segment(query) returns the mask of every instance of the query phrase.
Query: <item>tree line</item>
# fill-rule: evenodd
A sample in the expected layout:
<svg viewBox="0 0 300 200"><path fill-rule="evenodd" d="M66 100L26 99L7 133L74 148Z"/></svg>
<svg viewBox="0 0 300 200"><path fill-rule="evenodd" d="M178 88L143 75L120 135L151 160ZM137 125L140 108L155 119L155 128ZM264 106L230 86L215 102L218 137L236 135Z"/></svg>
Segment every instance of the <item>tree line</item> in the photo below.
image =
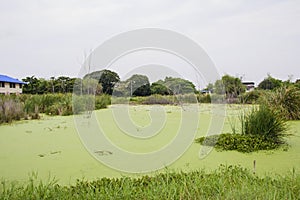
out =
<svg viewBox="0 0 300 200"><path fill-rule="evenodd" d="M23 86L23 93L34 94L61 93L91 94L97 95L104 94L118 96L123 96L127 97L132 96L148 96L154 94L167 95L196 93L201 93L191 81L180 78L167 77L163 80L159 80L151 84L147 76L138 74L133 75L125 81L121 81L119 75L113 71L104 69L106 70L97 71L90 73L81 78L73 78L62 76L56 78L52 77L48 80L41 78L37 78L33 76L21 79L28 84ZM214 83L209 83L203 91L207 91L210 93L221 94L225 94L227 98L235 98L246 92L246 87L242 82L241 78L234 77L229 75L225 75ZM291 82L290 80L284 81L275 78L270 75L268 75L264 80L259 83L257 88L263 90L274 90L284 85L293 85L300 89L300 78L295 82Z"/></svg>
<svg viewBox="0 0 300 200"><path fill-rule="evenodd" d="M81 78L72 78L64 76L61 76L57 78L52 77L48 80L41 78L40 79L33 76L21 79L28 84L23 86L23 93L32 94L62 93L91 94L97 95L101 94L105 94L117 96L148 96L154 94L167 95L178 94L197 93L196 87L191 81L179 78L167 77L163 80L157 81L151 84L147 76L138 74L133 75L125 81L121 81L119 75L115 72L108 70L103 70L90 73Z"/></svg>

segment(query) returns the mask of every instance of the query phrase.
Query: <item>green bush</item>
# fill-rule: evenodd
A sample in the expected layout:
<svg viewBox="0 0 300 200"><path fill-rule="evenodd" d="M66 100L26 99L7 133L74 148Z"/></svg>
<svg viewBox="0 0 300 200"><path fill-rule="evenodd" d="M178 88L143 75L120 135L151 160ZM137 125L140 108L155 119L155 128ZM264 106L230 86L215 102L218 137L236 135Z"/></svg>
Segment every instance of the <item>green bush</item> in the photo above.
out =
<svg viewBox="0 0 300 200"><path fill-rule="evenodd" d="M0 96L0 123L9 123L13 121L14 120L19 120L25 116L25 114L23 108L24 106L22 102L12 96L12 98L10 98L7 96Z"/></svg>
<svg viewBox="0 0 300 200"><path fill-rule="evenodd" d="M284 133L287 129L286 122L284 118L283 118L278 114L272 111L269 107L262 105L258 108L253 108L250 112L245 114L241 114L240 118L241 124L242 134L249 135L258 135L267 139L271 139L275 141L280 140L284 135Z"/></svg>
<svg viewBox="0 0 300 200"><path fill-rule="evenodd" d="M240 152L249 152L261 150L267 150L279 148L281 146L286 143L283 141L284 133L287 129L286 122L282 117L272 111L269 107L261 105L259 108L254 108L248 113L242 113L240 117L241 129L241 134L227 134L215 135L207 137L202 137L195 140L198 143L209 146L213 146L219 150L236 150ZM234 127L232 132L236 133L236 129Z"/></svg>
<svg viewBox="0 0 300 200"><path fill-rule="evenodd" d="M34 113L38 110L42 112L43 112L42 103L42 95L33 95L27 94L29 95L23 94L25 95L20 95L21 98L24 103L24 109L26 113L31 114L29 113Z"/></svg>
<svg viewBox="0 0 300 200"><path fill-rule="evenodd" d="M174 104L176 100L174 96L166 96L154 94L154 95L149 96L144 100L143 104Z"/></svg>
<svg viewBox="0 0 300 200"><path fill-rule="evenodd" d="M186 104L193 104L198 103L198 99L196 94L192 93L187 93L189 94L182 94L176 95L174 96L178 102Z"/></svg>
<svg viewBox="0 0 300 200"><path fill-rule="evenodd" d="M198 94L197 97L198 102L201 103L211 103L211 95L209 94Z"/></svg>
<svg viewBox="0 0 300 200"><path fill-rule="evenodd" d="M167 95L153 94L150 96L144 96L124 97L115 97L117 96L112 97L112 103L115 104L160 104L164 105L168 104L173 105L173 104L178 105L176 104L193 103L198 103L197 97L195 94L191 93L189 94Z"/></svg>
<svg viewBox="0 0 300 200"><path fill-rule="evenodd" d="M260 96L264 95L265 91L263 90L252 90L254 91L246 92L244 93L239 96L240 102L240 103L245 104L254 104L258 103L258 101L260 97Z"/></svg>
<svg viewBox="0 0 300 200"><path fill-rule="evenodd" d="M227 134L214 135L206 137L201 137L196 139L195 142L207 146L214 146L217 150L221 151L225 150L236 150L236 151L245 153L262 150L269 150L276 149L282 146L285 143L281 140L273 140L270 138L266 138L259 135L251 135L231 134L227 133Z"/></svg>
<svg viewBox="0 0 300 200"><path fill-rule="evenodd" d="M106 94L102 94L104 95L96 96L95 97L95 109L100 109L107 108L107 106L111 104L111 96Z"/></svg>
<svg viewBox="0 0 300 200"><path fill-rule="evenodd" d="M226 101L225 95L217 94L211 94L210 98L211 96L211 102L214 103L225 103Z"/></svg>
<svg viewBox="0 0 300 200"><path fill-rule="evenodd" d="M111 99L111 104L128 104L129 103L131 98L129 97L122 97L112 96Z"/></svg>
<svg viewBox="0 0 300 200"><path fill-rule="evenodd" d="M130 100L125 103L136 104L143 104L147 98L147 97L142 96L144 97L138 96L133 96L135 97L131 97L128 99Z"/></svg>
<svg viewBox="0 0 300 200"><path fill-rule="evenodd" d="M74 94L72 98L73 103L72 101L73 112L74 114L78 114L84 111L85 109L85 104L86 106L85 100L87 99L82 97L84 96Z"/></svg>
<svg viewBox="0 0 300 200"><path fill-rule="evenodd" d="M260 103L269 107L274 112L288 120L299 120L300 118L300 91L297 87L291 86L283 86L273 91L269 91L264 95L262 95L260 99Z"/></svg>
<svg viewBox="0 0 300 200"><path fill-rule="evenodd" d="M72 96L72 94L68 93L66 94L57 93L53 94L33 95L29 94L15 95L10 95L6 96L4 95L0 96L0 123L11 122L12 120L29 119L39 119L40 117L39 113L44 113L48 115L68 115L77 114L84 111L89 110L99 109L106 108L111 102L111 97L108 95L95 95L97 96L89 95L83 95L85 96L76 95Z"/></svg>

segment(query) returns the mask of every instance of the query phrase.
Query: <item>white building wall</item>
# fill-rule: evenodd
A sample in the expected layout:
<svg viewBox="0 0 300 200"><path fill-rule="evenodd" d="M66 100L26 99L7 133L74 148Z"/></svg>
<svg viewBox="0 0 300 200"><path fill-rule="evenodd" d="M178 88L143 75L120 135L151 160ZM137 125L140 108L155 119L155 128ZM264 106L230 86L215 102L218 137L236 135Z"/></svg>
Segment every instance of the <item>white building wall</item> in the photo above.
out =
<svg viewBox="0 0 300 200"><path fill-rule="evenodd" d="M19 86L21 85L16 83L15 86L15 88L11 88L10 85L10 83L5 82L5 86L4 84L5 87L1 87L1 84L0 87L0 94L21 94L22 92L22 87Z"/></svg>

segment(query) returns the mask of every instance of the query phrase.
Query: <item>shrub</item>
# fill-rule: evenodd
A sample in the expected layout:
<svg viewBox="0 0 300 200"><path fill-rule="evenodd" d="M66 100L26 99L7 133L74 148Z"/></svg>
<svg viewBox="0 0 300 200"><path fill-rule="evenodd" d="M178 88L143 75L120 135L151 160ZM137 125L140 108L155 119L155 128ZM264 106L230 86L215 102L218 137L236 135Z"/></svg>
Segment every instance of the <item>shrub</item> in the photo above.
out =
<svg viewBox="0 0 300 200"><path fill-rule="evenodd" d="M130 100L125 103L136 104L143 104L147 98L148 97L135 96L134 97L130 97L129 99Z"/></svg>
<svg viewBox="0 0 300 200"><path fill-rule="evenodd" d="M177 99L178 102L183 103L191 104L198 103L198 99L196 94L192 93L187 93L189 94L181 94L173 96ZM171 95L170 97L172 97Z"/></svg>
<svg viewBox="0 0 300 200"><path fill-rule="evenodd" d="M265 94L267 95L262 95L260 101L260 103L269 107L274 112L288 120L299 120L300 118L300 90L297 88L293 86L282 86L274 91L270 91Z"/></svg>
<svg viewBox="0 0 300 200"><path fill-rule="evenodd" d="M272 139L275 141L279 140L283 137L283 133L287 130L286 121L281 116L274 112L268 107L263 105L262 105L258 108L253 108L250 112L245 114L241 114L241 115L240 119L241 123L242 134L249 135L258 135L267 139Z"/></svg>
<svg viewBox="0 0 300 200"><path fill-rule="evenodd" d="M146 97L145 102L144 100L143 104L174 104L176 99L175 98L174 96L166 96L158 95L154 94L156 95L152 95L148 97Z"/></svg>
<svg viewBox="0 0 300 200"><path fill-rule="evenodd" d="M74 94L72 98L72 104L73 112L74 114L78 114L86 110L86 100L87 98L82 97L84 96Z"/></svg>
<svg viewBox="0 0 300 200"><path fill-rule="evenodd" d="M73 113L77 114L83 111L90 110L106 108L111 102L109 95L99 95L101 96L85 95L84 96L74 95L72 99L72 94L59 94L48 94L38 95L24 94L16 96L17 95L0 96L0 123L9 122L13 120L18 120L22 118L27 119L39 119L40 117L39 113L44 113L48 115L72 115Z"/></svg>
<svg viewBox="0 0 300 200"><path fill-rule="evenodd" d="M198 94L197 97L199 103L211 103L211 98L210 94Z"/></svg>
<svg viewBox="0 0 300 200"><path fill-rule="evenodd" d="M73 108L72 112L75 114L78 114L84 111L91 111L96 109L100 109L107 108L107 106L111 104L111 96L106 94L102 94L104 95L95 95L97 96L91 95L73 95L72 110Z"/></svg>
<svg viewBox="0 0 300 200"><path fill-rule="evenodd" d="M43 112L42 99L41 96L43 95L20 95L23 96L24 108L25 112L29 114L32 113L34 113L37 109L38 106L38 110ZM40 109L41 107L42 109Z"/></svg>
<svg viewBox="0 0 300 200"><path fill-rule="evenodd" d="M214 103L225 103L226 101L225 95L219 94L212 94L211 97L211 102Z"/></svg>
<svg viewBox="0 0 300 200"><path fill-rule="evenodd" d="M240 117L241 127L241 134L228 134L215 135L207 137L202 137L195 140L198 143L209 146L215 146L216 149L221 150L236 150L240 152L249 152L261 150L266 150L275 149L283 145L284 143L283 139L284 133L287 129L286 122L282 117L272 111L269 107L261 105L259 108L254 108L248 113L242 113ZM232 131L235 133L236 131L234 126Z"/></svg>
<svg viewBox="0 0 300 200"><path fill-rule="evenodd" d="M28 115L32 118L30 119L40 119L39 110L38 106L35 106L35 108L34 112L32 112Z"/></svg>
<svg viewBox="0 0 300 200"><path fill-rule="evenodd" d="M129 97L122 97L112 96L111 99L111 104L128 104L131 98Z"/></svg>
<svg viewBox="0 0 300 200"><path fill-rule="evenodd" d="M253 104L258 103L258 100L260 96L264 95L264 90L254 90L249 92L243 93L243 94L239 96L240 102L240 103L245 104Z"/></svg>
<svg viewBox="0 0 300 200"><path fill-rule="evenodd" d="M112 99L113 104L160 104L164 105L168 104L172 105L174 104L193 103L198 103L197 97L195 94L191 93L189 94L167 95L153 94L150 96L144 96L124 97L119 97L113 96Z"/></svg>
<svg viewBox="0 0 300 200"><path fill-rule="evenodd" d="M14 120L19 120L24 117L24 113L23 109L24 105L17 99L12 96L12 98L10 98L6 96L1 96L0 99L0 123L9 123L13 121Z"/></svg>
<svg viewBox="0 0 300 200"><path fill-rule="evenodd" d="M235 150L239 152L245 152L243 153L263 150L269 150L276 149L283 145L285 143L281 140L275 141L270 138L266 138L259 135L248 135L234 134L226 133L228 134L214 135L206 137L201 137L196 139L195 142L207 146L213 146L218 150L220 151L225 150Z"/></svg>
<svg viewBox="0 0 300 200"><path fill-rule="evenodd" d="M107 108L107 106L111 104L111 96L106 94L102 94L104 95L96 96L95 97L95 109L100 109Z"/></svg>

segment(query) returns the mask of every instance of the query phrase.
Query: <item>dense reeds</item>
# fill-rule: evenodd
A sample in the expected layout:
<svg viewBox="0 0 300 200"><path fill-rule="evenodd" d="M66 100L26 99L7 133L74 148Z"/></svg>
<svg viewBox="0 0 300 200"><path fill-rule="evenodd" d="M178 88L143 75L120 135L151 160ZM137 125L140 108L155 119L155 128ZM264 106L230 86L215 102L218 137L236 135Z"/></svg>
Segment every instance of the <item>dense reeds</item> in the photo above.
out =
<svg viewBox="0 0 300 200"><path fill-rule="evenodd" d="M8 123L12 121L13 120L19 120L25 116L24 109L24 104L17 99L11 98L9 98L5 96L1 96L0 99L0 123Z"/></svg>
<svg viewBox="0 0 300 200"><path fill-rule="evenodd" d="M58 94L47 94L39 95L23 94L18 96L14 95L5 96L5 95L0 96L0 123L8 123L14 120L27 119L37 119L40 117L40 113L44 113L48 115L68 115L77 114L84 111L105 108L110 104L110 95L82 95L62 94L56 93Z"/></svg>
<svg viewBox="0 0 300 200"><path fill-rule="evenodd" d="M208 146L214 146L218 150L235 150L241 152L251 152L261 150L267 150L276 149L280 147L285 147L284 149L286 150L287 145L284 140L285 133L287 130L286 120L281 116L277 113L273 112L268 106L264 105L260 105L259 107L255 107L249 112L241 112L239 118L240 126L240 130L237 130L235 126L236 125L232 126L232 134L228 133L226 134L207 136L209 137L201 137L196 139L195 142Z"/></svg>
<svg viewBox="0 0 300 200"><path fill-rule="evenodd" d="M232 125L232 134L224 134L198 138L195 141L203 145L214 146L220 150L236 150L242 152L250 152L254 151L275 149L281 147L288 147L284 140L285 133L288 128L286 124L286 120L296 119L300 119L300 95L299 90L292 86L283 86L274 91L264 92L259 93L255 92L249 95L244 101L253 100L260 103L258 107L254 107L251 111L241 111L239 118L240 130L237 130L235 124ZM258 98L257 94L261 94Z"/></svg>
<svg viewBox="0 0 300 200"><path fill-rule="evenodd" d="M258 108L254 108L248 113L242 113L240 117L241 126L242 132L242 134L249 135L256 135L274 140L275 141L279 140L284 136L284 132L287 130L286 121L284 117L283 117L279 114L273 111L272 110L269 106L265 105L260 105L260 107Z"/></svg>

